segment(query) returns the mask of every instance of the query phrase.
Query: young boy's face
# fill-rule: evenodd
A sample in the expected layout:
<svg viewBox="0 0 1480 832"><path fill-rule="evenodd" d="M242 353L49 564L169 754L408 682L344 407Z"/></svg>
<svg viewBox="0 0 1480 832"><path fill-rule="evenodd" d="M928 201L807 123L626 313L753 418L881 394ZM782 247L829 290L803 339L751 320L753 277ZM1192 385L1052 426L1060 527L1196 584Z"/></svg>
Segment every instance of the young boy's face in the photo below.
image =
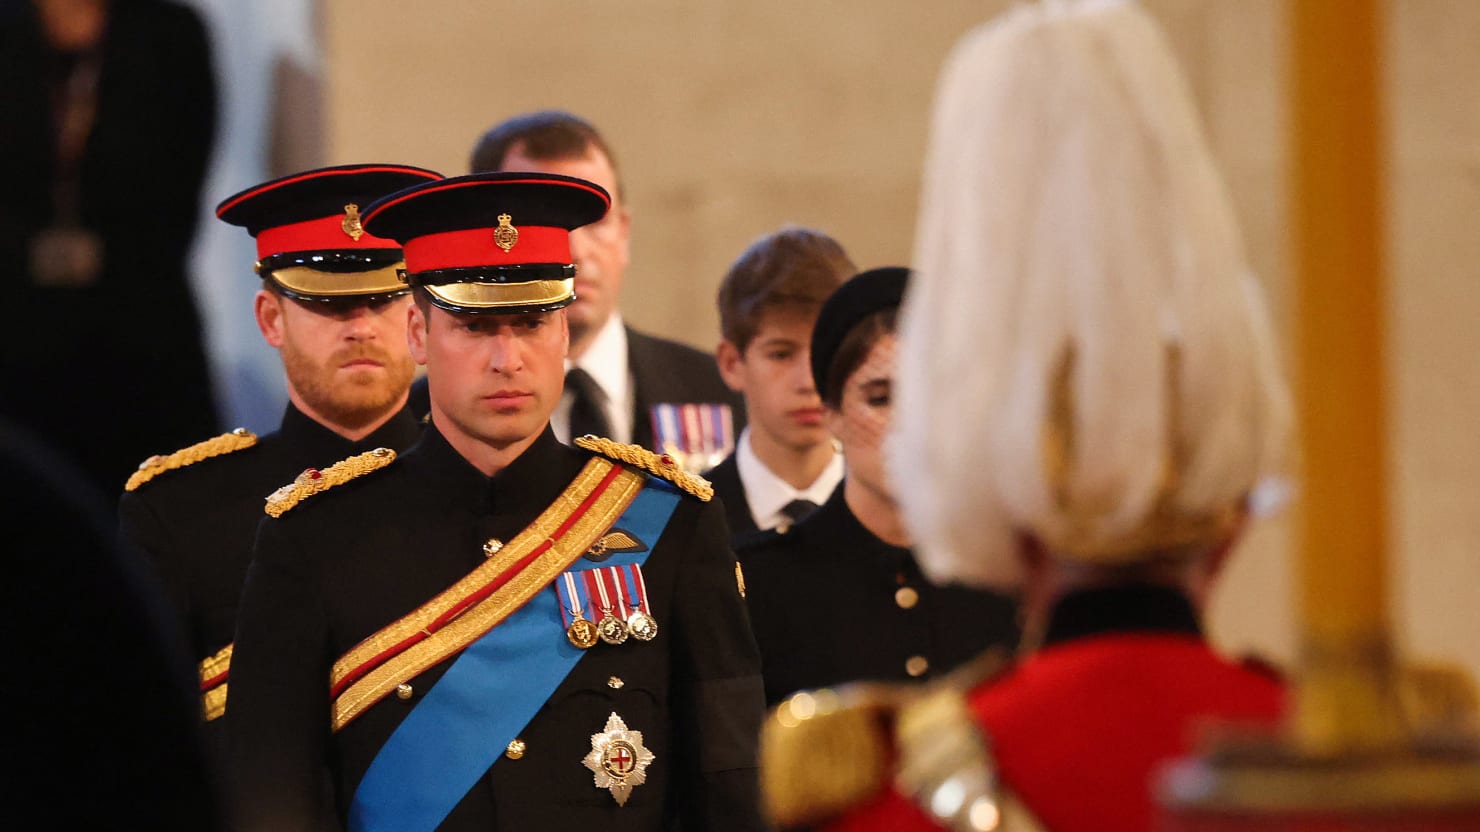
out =
<svg viewBox="0 0 1480 832"><path fill-rule="evenodd" d="M823 422L824 411L811 374L809 349L816 313L796 310L772 310L763 314L755 335L742 352L729 341L722 342L718 352L718 364L727 386L744 395L750 430L762 433L772 442L799 451L833 441Z"/></svg>

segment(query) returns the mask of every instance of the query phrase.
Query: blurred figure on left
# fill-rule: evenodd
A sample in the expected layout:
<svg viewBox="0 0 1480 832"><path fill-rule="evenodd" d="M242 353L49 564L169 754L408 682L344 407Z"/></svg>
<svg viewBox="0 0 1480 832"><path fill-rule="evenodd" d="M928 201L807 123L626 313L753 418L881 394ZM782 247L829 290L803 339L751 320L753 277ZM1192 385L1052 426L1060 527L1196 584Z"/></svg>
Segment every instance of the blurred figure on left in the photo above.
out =
<svg viewBox="0 0 1480 832"><path fill-rule="evenodd" d="M128 481L119 506L121 538L151 561L182 623L184 636L198 664L208 747L220 754L237 605L267 496L280 485L309 470L374 448L406 449L420 437L420 427L405 405L414 370L405 335L410 288L399 279L403 251L396 242L365 234L359 223L358 207L405 187L442 178L432 171L397 165L351 165L308 171L256 186L223 201L216 212L223 221L244 227L256 238L261 289L255 299L256 320L265 340L281 352L290 400L279 430L260 439L243 428L144 462Z"/></svg>
<svg viewBox="0 0 1480 832"><path fill-rule="evenodd" d="M145 829L157 832L210 832L222 828L203 759L188 664L165 614L165 602L134 559L121 557L114 543L114 525L104 496L39 436L0 417L0 481L15 485L0 502L0 522L6 529L6 579L0 583L0 604L15 621L46 621L7 643L5 663L0 668L0 710L10 715L3 745L10 764L0 784L0 801L18 825L52 829Z"/></svg>
<svg viewBox="0 0 1480 832"><path fill-rule="evenodd" d="M186 276L186 260L196 226L200 193L214 138L216 91L206 30L195 13L184 6L158 0L0 0L0 182L0 281L15 330L0 349L0 413L44 437L79 466L103 494L115 491L134 462L147 453L178 446L218 428L198 316Z"/></svg>

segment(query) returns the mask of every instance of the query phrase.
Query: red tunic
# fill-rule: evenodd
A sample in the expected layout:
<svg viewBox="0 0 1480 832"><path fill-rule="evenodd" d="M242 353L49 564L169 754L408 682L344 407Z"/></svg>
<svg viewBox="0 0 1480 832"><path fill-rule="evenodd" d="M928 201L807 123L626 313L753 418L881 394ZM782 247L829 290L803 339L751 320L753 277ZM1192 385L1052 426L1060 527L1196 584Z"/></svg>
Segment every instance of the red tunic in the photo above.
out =
<svg viewBox="0 0 1480 832"><path fill-rule="evenodd" d="M1283 686L1268 674L1223 660L1194 632L1118 629L1112 626L1105 632L1082 634L1036 652L1003 676L971 692L968 700L975 719L987 735L1004 783L1050 832L1147 832L1153 828L1153 781L1160 764L1193 751L1198 726L1210 721L1273 724L1283 712ZM906 798L888 793L827 827L833 830L930 830L939 828Z"/></svg>

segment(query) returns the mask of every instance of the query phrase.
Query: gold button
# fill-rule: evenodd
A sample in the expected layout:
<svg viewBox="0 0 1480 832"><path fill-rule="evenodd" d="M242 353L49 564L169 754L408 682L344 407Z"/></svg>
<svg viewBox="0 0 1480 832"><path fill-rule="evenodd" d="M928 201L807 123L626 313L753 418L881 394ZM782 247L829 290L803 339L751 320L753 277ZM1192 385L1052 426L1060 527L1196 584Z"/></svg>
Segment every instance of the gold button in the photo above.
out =
<svg viewBox="0 0 1480 832"><path fill-rule="evenodd" d="M928 660L922 656L917 655L908 658L905 664L906 672L912 677L919 677L926 673L929 667Z"/></svg>
<svg viewBox="0 0 1480 832"><path fill-rule="evenodd" d="M411 698L414 691L412 685L405 683L400 683L396 689L396 696L402 700L407 700Z"/></svg>
<svg viewBox="0 0 1480 832"><path fill-rule="evenodd" d="M489 538L482 546L485 557L491 557L498 553L503 548L504 543L496 538Z"/></svg>
<svg viewBox="0 0 1480 832"><path fill-rule="evenodd" d="M611 676L608 680L608 686L614 689L621 689L624 685L624 681L620 678L616 676Z"/></svg>
<svg viewBox="0 0 1480 832"><path fill-rule="evenodd" d="M911 609L915 607L919 600L919 593L912 587L905 586L897 589L894 595L896 603L901 609Z"/></svg>
<svg viewBox="0 0 1480 832"><path fill-rule="evenodd" d="M775 531L779 534L785 535L789 532L790 528L790 523L783 523L775 526Z"/></svg>
<svg viewBox="0 0 1480 832"><path fill-rule="evenodd" d="M516 738L509 743L506 749L505 756L512 760L519 760L524 756L527 746L523 740Z"/></svg>

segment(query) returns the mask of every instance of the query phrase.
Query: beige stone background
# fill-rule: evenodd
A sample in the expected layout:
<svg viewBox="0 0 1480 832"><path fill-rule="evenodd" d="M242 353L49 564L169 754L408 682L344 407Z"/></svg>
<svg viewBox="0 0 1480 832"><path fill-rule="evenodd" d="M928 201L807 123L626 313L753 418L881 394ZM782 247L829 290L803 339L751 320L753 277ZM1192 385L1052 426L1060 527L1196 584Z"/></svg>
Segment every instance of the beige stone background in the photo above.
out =
<svg viewBox="0 0 1480 832"><path fill-rule="evenodd" d="M465 0L323 0L322 19L328 162L401 161L463 174L472 141L490 123L529 108L564 107L594 120L618 151L634 216L633 261L623 307L636 325L708 348L717 338L713 293L726 266L749 240L784 223L810 224L836 235L864 267L905 261L910 251L917 182L936 72L951 43L1007 3L937 0L916 3L826 0L547 0L514 4ZM1390 374L1393 600L1400 638L1412 654L1461 660L1480 676L1480 366L1480 90L1480 4L1461 0L1394 0L1388 10L1390 133ZM1149 0L1186 67L1245 226L1251 256L1288 336L1291 315L1285 227L1284 58L1287 42L1282 0ZM1212 630L1223 645L1288 661L1294 651L1289 511L1257 529L1239 552L1213 613Z"/></svg>

